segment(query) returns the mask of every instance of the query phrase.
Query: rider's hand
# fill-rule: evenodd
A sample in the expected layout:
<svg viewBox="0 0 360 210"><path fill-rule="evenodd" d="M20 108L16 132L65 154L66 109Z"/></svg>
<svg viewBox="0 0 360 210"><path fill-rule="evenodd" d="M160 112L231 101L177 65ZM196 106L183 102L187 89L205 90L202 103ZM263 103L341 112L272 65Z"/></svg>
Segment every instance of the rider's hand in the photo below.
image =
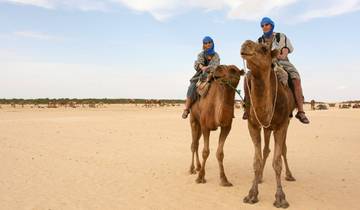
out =
<svg viewBox="0 0 360 210"><path fill-rule="evenodd" d="M205 66L200 69L204 72L207 72L208 68L208 67Z"/></svg>
<svg viewBox="0 0 360 210"><path fill-rule="evenodd" d="M287 48L283 48L281 51L281 52L278 56L277 58L283 60L284 58L285 60L288 55L289 51Z"/></svg>

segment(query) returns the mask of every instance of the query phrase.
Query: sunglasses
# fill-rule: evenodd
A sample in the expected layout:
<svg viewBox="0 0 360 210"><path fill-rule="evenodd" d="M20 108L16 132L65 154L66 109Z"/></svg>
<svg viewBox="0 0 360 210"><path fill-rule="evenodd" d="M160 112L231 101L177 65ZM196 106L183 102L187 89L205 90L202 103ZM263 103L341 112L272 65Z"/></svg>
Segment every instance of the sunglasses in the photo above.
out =
<svg viewBox="0 0 360 210"><path fill-rule="evenodd" d="M266 26L269 26L271 24L265 24L260 26L262 27L262 28Z"/></svg>
<svg viewBox="0 0 360 210"><path fill-rule="evenodd" d="M212 44L212 42L207 42L203 43L204 45L207 44Z"/></svg>

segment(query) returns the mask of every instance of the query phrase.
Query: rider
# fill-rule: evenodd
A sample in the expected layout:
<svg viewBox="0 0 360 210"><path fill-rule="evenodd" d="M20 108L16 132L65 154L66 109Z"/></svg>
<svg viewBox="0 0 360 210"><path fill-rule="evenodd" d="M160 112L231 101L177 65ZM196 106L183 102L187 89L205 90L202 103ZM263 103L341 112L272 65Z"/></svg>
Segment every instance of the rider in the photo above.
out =
<svg viewBox="0 0 360 210"><path fill-rule="evenodd" d="M293 52L294 49L290 41L284 33L278 33L274 32L275 23L268 17L264 17L261 21L260 25L263 31L263 35L258 39L258 43L262 43L272 47L272 49L278 49L280 53L277 58L277 62L287 71L291 79L294 86L294 93L298 111L295 117L301 122L305 124L310 123L306 116L303 108L304 98L301 85L301 81L299 73L293 64L288 60L288 54ZM244 85L245 93L245 101L249 102L247 94L248 91L246 85ZM248 114L245 108L245 111L243 117L244 120L248 119Z"/></svg>
<svg viewBox="0 0 360 210"><path fill-rule="evenodd" d="M220 59L219 54L215 52L214 48L215 48L214 42L212 38L208 36L207 36L203 38L203 49L201 53L199 53L197 59L194 64L194 68L196 71L195 75L190 79L190 85L188 88L187 94L187 98L185 104L185 108L183 112L182 117L185 120L190 112L191 105L195 102L198 96L196 92L196 84L200 78L201 79L206 78L209 72L214 70L216 67L220 65Z"/></svg>

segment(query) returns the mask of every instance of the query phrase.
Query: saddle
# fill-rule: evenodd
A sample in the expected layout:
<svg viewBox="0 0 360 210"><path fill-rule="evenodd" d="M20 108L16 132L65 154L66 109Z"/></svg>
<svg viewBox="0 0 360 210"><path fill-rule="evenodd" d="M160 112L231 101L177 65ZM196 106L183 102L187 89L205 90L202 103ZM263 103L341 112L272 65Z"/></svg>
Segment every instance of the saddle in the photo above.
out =
<svg viewBox="0 0 360 210"><path fill-rule="evenodd" d="M287 86L288 86L290 81L292 80L288 78L290 77L288 76L290 76L284 68L279 63L275 62L273 62L274 67L273 67L278 79L278 80L282 85Z"/></svg>
<svg viewBox="0 0 360 210"><path fill-rule="evenodd" d="M285 70L283 66L278 63L277 61L273 61L273 67L278 79L278 80L282 85L287 86L291 89L294 94L294 87L290 74Z"/></svg>
<svg viewBox="0 0 360 210"><path fill-rule="evenodd" d="M198 81L196 84L196 89L197 93L201 96L199 97L205 97L207 94L211 84L211 82L213 79L213 74L211 73L209 73L208 76L200 79Z"/></svg>

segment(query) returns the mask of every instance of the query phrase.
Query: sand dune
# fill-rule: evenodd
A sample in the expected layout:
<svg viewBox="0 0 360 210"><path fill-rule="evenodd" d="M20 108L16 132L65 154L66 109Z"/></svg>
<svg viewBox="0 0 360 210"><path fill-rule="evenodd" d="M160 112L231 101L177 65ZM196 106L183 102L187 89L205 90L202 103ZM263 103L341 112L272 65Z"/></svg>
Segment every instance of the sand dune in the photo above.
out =
<svg viewBox="0 0 360 210"><path fill-rule="evenodd" d="M237 110L233 128L226 142L224 163L228 178L235 185L230 188L219 187L218 167L215 155L218 132L211 133L211 151L207 166L207 184L195 184L196 176L187 174L190 164L190 132L189 121L181 119L181 107L154 108L149 109L127 105L114 105L99 109L39 109L3 107L0 111L0 209L29 209L33 210L80 209L214 209L274 209L272 205L275 192L275 177L271 164L271 156L265 169L264 182L260 187L259 203L252 206L243 204L242 200L249 190L253 176L252 168L253 148L247 129L246 122L241 120L242 111ZM293 119L289 129L288 142L288 159L296 182L283 181L284 189L291 209L307 210L340 209L359 209L357 200L360 195L360 157L359 153L360 137L360 110L343 110L334 109L326 111L307 111L312 124L305 126Z"/></svg>

